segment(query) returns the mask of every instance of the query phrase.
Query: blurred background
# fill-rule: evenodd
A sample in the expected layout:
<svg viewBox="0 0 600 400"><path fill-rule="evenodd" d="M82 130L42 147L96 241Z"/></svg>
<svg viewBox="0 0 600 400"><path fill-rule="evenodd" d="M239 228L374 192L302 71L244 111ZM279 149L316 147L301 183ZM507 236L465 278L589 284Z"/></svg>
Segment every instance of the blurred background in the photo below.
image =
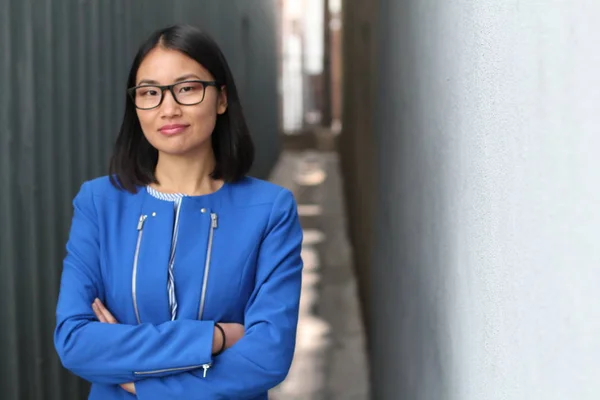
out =
<svg viewBox="0 0 600 400"><path fill-rule="evenodd" d="M600 3L596 0L497 1L391 0L0 0L0 398L10 400L75 400L87 398L88 385L60 367L52 342L58 285L72 210L71 201L82 182L105 173L124 107L126 75L138 46L151 31L173 23L191 23L209 31L222 47L233 71L258 151L252 175L286 186L295 193L305 234L303 246L304 278L296 355L288 378L270 394L272 399L493 400L600 400L600 247L596 242L600 220L600 157L600 76Z"/></svg>

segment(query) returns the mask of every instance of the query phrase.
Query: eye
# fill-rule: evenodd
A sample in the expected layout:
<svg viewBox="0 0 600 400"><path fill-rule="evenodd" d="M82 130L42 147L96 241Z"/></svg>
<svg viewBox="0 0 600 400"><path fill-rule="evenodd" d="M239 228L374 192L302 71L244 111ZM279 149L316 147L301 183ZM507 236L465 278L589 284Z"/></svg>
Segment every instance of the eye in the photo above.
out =
<svg viewBox="0 0 600 400"><path fill-rule="evenodd" d="M184 82L179 88L179 93L192 93L202 88L202 84L197 82Z"/></svg>
<svg viewBox="0 0 600 400"><path fill-rule="evenodd" d="M138 96L143 97L153 97L159 95L159 92L157 88L153 87L141 87L143 88L138 88L137 93Z"/></svg>

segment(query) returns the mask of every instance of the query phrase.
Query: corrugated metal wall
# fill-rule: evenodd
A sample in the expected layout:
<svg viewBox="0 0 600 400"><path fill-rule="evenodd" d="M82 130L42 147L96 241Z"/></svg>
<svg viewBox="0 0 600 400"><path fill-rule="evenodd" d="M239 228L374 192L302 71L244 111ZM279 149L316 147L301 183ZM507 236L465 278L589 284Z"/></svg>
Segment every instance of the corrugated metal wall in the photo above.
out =
<svg viewBox="0 0 600 400"><path fill-rule="evenodd" d="M246 112L257 146L257 157L254 175L265 176L275 162L278 150L277 133L278 128L275 0L186 0L167 1L153 0L0 0L0 200L0 397L7 400L40 399L84 399L88 386L63 370L58 361L52 343L52 333L55 321L54 310L64 248L71 217L71 200L82 181L105 173L111 145L118 128L122 112L123 88L130 63L140 41L152 30L174 22L194 23L210 31L221 44L235 74Z"/></svg>

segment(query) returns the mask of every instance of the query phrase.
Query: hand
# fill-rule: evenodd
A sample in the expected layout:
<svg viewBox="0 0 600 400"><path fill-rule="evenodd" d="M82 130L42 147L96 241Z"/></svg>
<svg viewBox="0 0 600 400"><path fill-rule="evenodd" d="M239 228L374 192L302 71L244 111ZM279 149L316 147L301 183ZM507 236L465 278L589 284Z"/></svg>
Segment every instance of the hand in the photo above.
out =
<svg viewBox="0 0 600 400"><path fill-rule="evenodd" d="M122 384L120 385L123 389L131 394L136 395L136 392L134 383L125 383L127 384Z"/></svg>
<svg viewBox="0 0 600 400"><path fill-rule="evenodd" d="M118 324L118 321L114 317L103 304L99 299L95 299L94 303L92 303L92 308L96 316L101 323ZM120 385L124 390L132 394L136 394L135 386L133 382L125 383Z"/></svg>
<svg viewBox="0 0 600 400"><path fill-rule="evenodd" d="M243 325L236 323L218 323L223 329L225 333L226 339L226 349L232 347L236 343L243 337L245 333L245 329ZM218 331L219 345L215 352L221 349L222 342L220 336L220 331L215 327L215 335Z"/></svg>
<svg viewBox="0 0 600 400"><path fill-rule="evenodd" d="M105 307L102 302L98 298L92 304L92 308L96 316L100 322L105 323L114 324L118 324L118 321L114 317Z"/></svg>

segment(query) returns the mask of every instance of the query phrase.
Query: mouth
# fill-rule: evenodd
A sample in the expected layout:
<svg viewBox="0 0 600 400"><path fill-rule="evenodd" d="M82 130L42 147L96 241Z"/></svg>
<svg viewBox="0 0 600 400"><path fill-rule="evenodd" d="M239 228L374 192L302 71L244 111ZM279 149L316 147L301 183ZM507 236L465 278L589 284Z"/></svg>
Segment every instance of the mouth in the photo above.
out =
<svg viewBox="0 0 600 400"><path fill-rule="evenodd" d="M166 125L160 128L159 131L164 135L169 135L167 136L178 134L184 131L190 125L180 124L172 124L170 125Z"/></svg>

